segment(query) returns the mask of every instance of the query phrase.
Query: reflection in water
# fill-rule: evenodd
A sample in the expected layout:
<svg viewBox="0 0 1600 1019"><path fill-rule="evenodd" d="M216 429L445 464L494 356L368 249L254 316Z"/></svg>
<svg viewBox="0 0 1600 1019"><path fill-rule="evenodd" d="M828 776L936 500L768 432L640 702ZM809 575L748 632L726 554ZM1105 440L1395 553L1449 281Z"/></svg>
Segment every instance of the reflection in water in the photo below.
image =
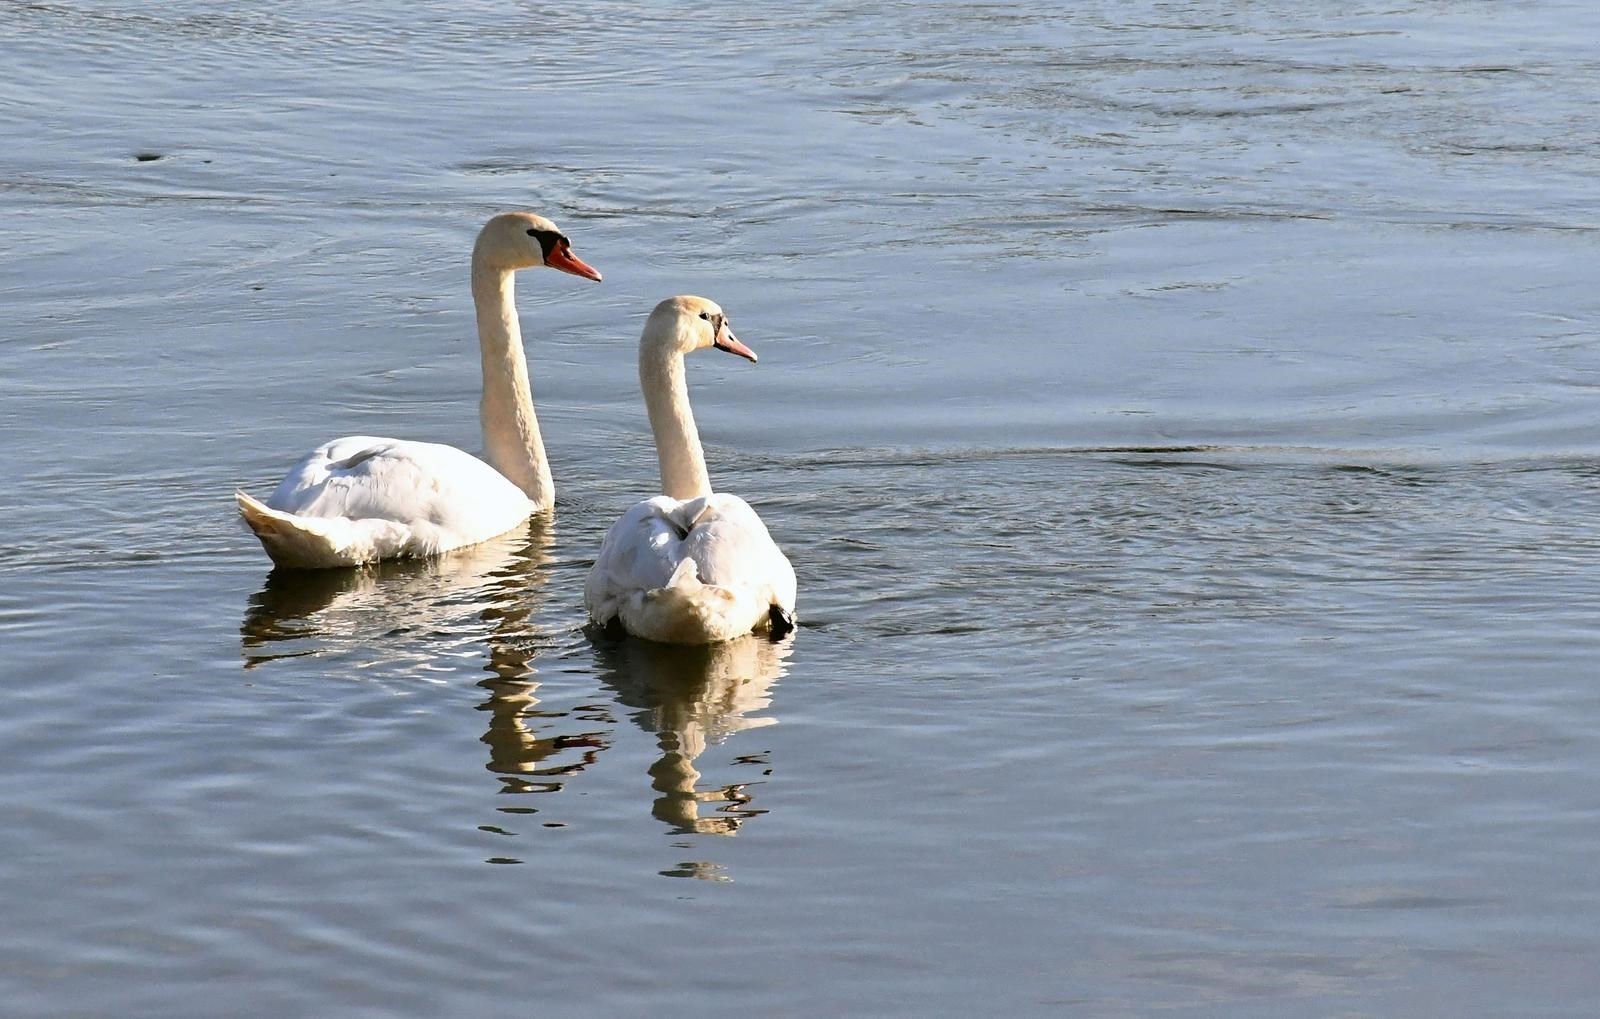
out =
<svg viewBox="0 0 1600 1019"><path fill-rule="evenodd" d="M528 527L493 540L432 559L383 562L360 568L321 570L272 570L262 590L250 597L241 629L241 645L247 669L275 660L356 648L380 651L401 665L421 652L481 639L487 634L496 653L526 661L531 655L533 634L526 621L543 581L552 538L548 522L535 519ZM436 642L417 647L417 638Z"/></svg>
<svg viewBox="0 0 1600 1019"><path fill-rule="evenodd" d="M773 724L775 718L753 715L769 706L771 685L783 674L794 638L776 643L754 636L708 647L684 647L596 634L591 635L601 667L601 679L616 689L620 703L638 709L632 717L643 728L656 734L661 755L648 771L656 794L651 813L680 833L733 835L746 820L766 811L753 807L749 781L701 788L695 762L709 744L720 742L737 731ZM735 763L766 768L764 754L739 757ZM692 864L684 864L694 876L709 876ZM702 816L702 805L717 804L711 816Z"/></svg>
<svg viewBox="0 0 1600 1019"><path fill-rule="evenodd" d="M549 522L535 518L526 530L429 560L386 562L356 569L299 571L274 569L261 592L252 597L242 628L246 668L287 657L322 654L359 646L365 656L379 651L390 670L421 674L438 669L440 656L460 649L487 654L487 677L478 683L489 695L478 707L491 715L483 740L490 748L487 768L501 777L504 793L547 792L561 788L560 778L583 770L606 745L604 731L550 732L557 720L573 715L585 723L613 723L604 709L578 708L573 712L540 710L533 661L547 644L529 622L546 582L553 541ZM552 764L548 760L574 748L581 752L576 761ZM534 813L533 808L502 808L508 813Z"/></svg>
<svg viewBox="0 0 1600 1019"><path fill-rule="evenodd" d="M354 651L389 675L428 676L464 655L485 656L487 677L477 683L488 695L478 707L490 715L482 740L489 748L488 770L500 778L502 794L537 793L560 791L564 780L594 763L615 723L606 705L581 705L567 711L540 708L534 658L549 649L552 641L529 621L541 603L551 560L552 534L549 522L536 518L523 530L437 558L415 561L391 561L355 569L299 571L274 569L262 590L251 598L241 630L246 669L284 658ZM505 814L535 814L536 807L500 807ZM515 863L514 858L495 858L492 862Z"/></svg>
<svg viewBox="0 0 1600 1019"><path fill-rule="evenodd" d="M570 710L541 709L535 694L539 686L528 653L510 648L494 648L487 668L494 675L478 682L490 695L478 708L491 714L488 728L481 740L490 747L487 769L499 776L504 794L558 792L563 786L562 780L586 769L610 743L606 736L615 723L606 705L580 705ZM505 814L531 814L537 811L532 807L500 807ZM561 722L566 719L604 728L570 732L571 722ZM570 751L577 751L577 760L553 760Z"/></svg>
<svg viewBox="0 0 1600 1019"><path fill-rule="evenodd" d="M359 569L304 571L274 570L249 602L241 628L245 669L288 658L354 652L389 675L428 676L465 653L486 658L481 686L488 695L477 707L490 715L481 741L488 746L487 770L499 778L501 794L553 793L591 766L615 740L616 705L604 697L561 707L541 706L534 659L552 650L552 641L529 621L542 601L553 540L547 523L534 521L529 530L432 560L381 563ZM770 687L784 672L794 637L776 643L753 636L711 647L678 647L595 633L590 635L601 679L642 729L655 735L660 755L649 769L653 814L678 834L731 835L757 814L748 780L700 787L702 775L694 764L707 748L742 730L773 724L774 718L757 714L770 704ZM661 873L724 880L716 864L693 860ZM768 770L764 753L735 757L733 765ZM538 807L499 806L504 815L534 815ZM495 857L489 862L518 863L515 857ZM483 830L516 835L491 824Z"/></svg>

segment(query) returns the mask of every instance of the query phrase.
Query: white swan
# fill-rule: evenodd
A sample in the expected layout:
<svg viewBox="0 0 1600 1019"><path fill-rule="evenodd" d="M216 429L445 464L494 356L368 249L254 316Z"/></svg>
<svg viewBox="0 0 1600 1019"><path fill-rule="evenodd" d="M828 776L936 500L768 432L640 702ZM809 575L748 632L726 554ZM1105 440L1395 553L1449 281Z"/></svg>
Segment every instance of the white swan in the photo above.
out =
<svg viewBox="0 0 1600 1019"><path fill-rule="evenodd" d="M756 355L734 336L720 307L704 298L681 296L660 302L647 321L639 344L639 375L658 454L663 494L633 506L610 528L586 582L585 603L592 620L603 625L615 620L633 636L674 644L707 644L731 639L753 631L780 634L793 627L796 584L794 570L752 508L737 496L712 492L689 400L683 367L685 353L713 346L756 361Z"/></svg>
<svg viewBox="0 0 1600 1019"><path fill-rule="evenodd" d="M599 282L601 275L571 252L570 240L549 220L524 211L493 216L479 232L472 254L471 281L481 349L483 388L480 410L485 460L446 445L366 436L344 437L316 448L295 465L266 503L236 491L240 511L276 565L300 568L345 567L385 559L429 556L481 542L507 531L553 505L554 489L537 423L514 299L514 272L543 265Z"/></svg>

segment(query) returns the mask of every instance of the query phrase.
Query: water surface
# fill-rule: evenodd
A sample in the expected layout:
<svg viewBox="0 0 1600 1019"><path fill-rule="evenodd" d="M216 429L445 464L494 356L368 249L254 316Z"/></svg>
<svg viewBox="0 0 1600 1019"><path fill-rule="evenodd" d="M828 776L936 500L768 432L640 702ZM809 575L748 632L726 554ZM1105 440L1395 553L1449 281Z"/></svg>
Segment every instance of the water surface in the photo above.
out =
<svg viewBox="0 0 1600 1019"><path fill-rule="evenodd" d="M1600 461L1594 445L1600 138L1590 128L1600 16L1583 4L1486 3L821 5L781 13L741 5L331 4L307 0L264 9L74 2L0 5L0 422L1 773L0 985L13 1015L235 1015L859 1015L1592 1016L1600 1007L1600 883L1596 883ZM521 205L556 218L607 282L525 273L519 298L560 497L556 519L441 561L303 577L274 572L232 511L233 488L265 492L304 448L341 433L395 434L476 448L476 357L464 258L482 218ZM634 374L634 340L653 301L683 291L722 302L762 363L700 354L690 368L714 481L755 503L799 569L803 628L789 640L674 654L584 631L581 582L606 525L655 481Z"/></svg>

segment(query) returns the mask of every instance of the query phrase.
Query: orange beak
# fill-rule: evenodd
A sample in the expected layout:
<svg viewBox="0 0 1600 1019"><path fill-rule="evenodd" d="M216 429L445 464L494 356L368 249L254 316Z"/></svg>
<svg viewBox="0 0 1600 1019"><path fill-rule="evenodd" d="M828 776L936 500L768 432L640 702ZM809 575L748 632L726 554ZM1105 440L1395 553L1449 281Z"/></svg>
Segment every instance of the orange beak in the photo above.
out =
<svg viewBox="0 0 1600 1019"><path fill-rule="evenodd" d="M554 247L544 259L546 266L598 282L602 280L601 274L571 252L570 245L563 243Z"/></svg>

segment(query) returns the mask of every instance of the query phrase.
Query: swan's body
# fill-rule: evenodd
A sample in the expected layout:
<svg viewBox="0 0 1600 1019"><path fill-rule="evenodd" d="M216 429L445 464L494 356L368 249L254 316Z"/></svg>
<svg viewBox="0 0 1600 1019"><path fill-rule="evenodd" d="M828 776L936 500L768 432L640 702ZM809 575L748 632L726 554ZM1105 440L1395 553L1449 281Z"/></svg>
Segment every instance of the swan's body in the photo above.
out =
<svg viewBox="0 0 1600 1019"><path fill-rule="evenodd" d="M534 410L514 297L514 272L521 268L548 266L599 281L600 275L572 254L567 238L549 221L529 213L507 213L492 218L480 233L472 256L472 283L482 356L483 394L480 411L486 459L440 444L364 436L339 438L313 450L297 463L265 504L239 491L236 496L242 515L277 565L304 568L352 566L384 559L429 556L481 542L515 528L533 513L551 509L555 494Z"/></svg>
<svg viewBox="0 0 1600 1019"><path fill-rule="evenodd" d="M719 493L683 500L661 495L632 506L609 530L586 586L586 605L596 622L618 621L628 634L666 643L703 644L729 640L752 632L791 627L796 593L795 572L753 509L737 496Z"/></svg>
<svg viewBox="0 0 1600 1019"><path fill-rule="evenodd" d="M481 542L518 526L539 508L523 491L483 461L448 445L363 436L338 438L314 450L296 464L265 504L243 493L235 493L242 515L277 564L294 567L352 566L385 559L429 556Z"/></svg>
<svg viewBox="0 0 1600 1019"><path fill-rule="evenodd" d="M677 297L660 303L645 326L640 345L640 376L657 448L664 494L632 506L609 530L586 583L585 602L591 618L604 625L616 621L630 635L674 644L708 644L755 632L783 632L793 626L796 585L794 570L753 509L738 496L712 492L684 380L684 353L714 345L754 360L756 356L733 336L719 307L701 298Z"/></svg>

